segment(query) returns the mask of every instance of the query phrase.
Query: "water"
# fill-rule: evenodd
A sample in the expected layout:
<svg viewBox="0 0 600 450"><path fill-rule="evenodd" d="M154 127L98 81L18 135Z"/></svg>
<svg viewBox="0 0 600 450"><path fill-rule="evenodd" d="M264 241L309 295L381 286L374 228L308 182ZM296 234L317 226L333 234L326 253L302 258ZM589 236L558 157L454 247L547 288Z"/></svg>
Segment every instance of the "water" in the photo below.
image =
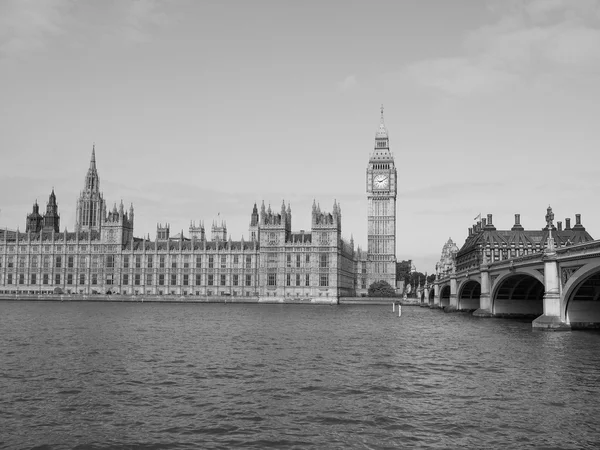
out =
<svg viewBox="0 0 600 450"><path fill-rule="evenodd" d="M596 448L600 440L598 421L600 414L600 333L590 332L533 332L529 323L497 319L477 319L465 314L446 314L438 310L404 307L401 319L387 306L351 306L74 303L0 302L0 449L82 449L289 448Z"/></svg>

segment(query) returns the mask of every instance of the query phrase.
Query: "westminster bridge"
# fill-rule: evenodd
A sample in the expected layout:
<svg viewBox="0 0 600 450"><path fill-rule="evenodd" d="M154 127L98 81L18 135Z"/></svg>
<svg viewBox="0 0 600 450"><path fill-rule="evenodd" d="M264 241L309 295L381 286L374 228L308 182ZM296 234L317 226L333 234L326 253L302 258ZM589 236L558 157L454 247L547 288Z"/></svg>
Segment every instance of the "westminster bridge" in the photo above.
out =
<svg viewBox="0 0 600 450"><path fill-rule="evenodd" d="M589 328L600 328L600 239L585 243L559 248L554 248L554 242L549 242L544 250L536 253L501 261L491 262L485 256L478 268L458 271L453 270L422 290L421 294L421 305L452 311L473 311L473 315L481 317L533 317L533 329L563 330Z"/></svg>

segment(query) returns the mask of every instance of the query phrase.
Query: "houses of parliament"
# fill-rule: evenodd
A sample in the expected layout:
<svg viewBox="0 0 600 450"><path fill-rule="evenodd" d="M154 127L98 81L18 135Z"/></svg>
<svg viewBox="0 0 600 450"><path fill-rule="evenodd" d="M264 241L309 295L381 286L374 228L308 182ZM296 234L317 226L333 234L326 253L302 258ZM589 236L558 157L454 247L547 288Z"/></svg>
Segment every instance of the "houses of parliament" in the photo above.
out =
<svg viewBox="0 0 600 450"><path fill-rule="evenodd" d="M101 190L94 147L81 194L76 202L76 221L73 231L61 230L57 199L53 189L50 194L45 213L41 215L37 201L26 218L25 231L0 230L0 295L28 294L115 295L225 297L245 297L263 301L303 300L318 303L336 303L340 297L365 296L371 283L382 280L396 286L396 208L397 174L381 109L380 128L376 131L374 151L370 155L366 172L368 247L366 251L356 248L352 239L342 239L342 210L336 200L328 212L313 202L311 231L293 231L291 205L283 203L280 209L254 205L250 214L248 239L233 240L228 235L225 222L213 222L209 235L203 224L190 224L188 235L171 235L169 225L157 225L155 239L135 237L134 232L134 207L125 208L123 203L108 210Z"/></svg>

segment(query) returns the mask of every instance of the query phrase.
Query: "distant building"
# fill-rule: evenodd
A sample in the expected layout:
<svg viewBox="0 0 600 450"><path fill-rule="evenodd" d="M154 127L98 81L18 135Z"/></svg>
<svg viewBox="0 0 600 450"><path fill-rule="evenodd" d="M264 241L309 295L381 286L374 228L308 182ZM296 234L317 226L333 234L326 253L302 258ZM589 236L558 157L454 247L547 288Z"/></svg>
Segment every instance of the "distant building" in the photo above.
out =
<svg viewBox="0 0 600 450"><path fill-rule="evenodd" d="M45 215L40 215L37 201L26 219L25 232L0 230L0 293L46 293L148 295L243 296L286 300L294 298L336 303L339 297L365 294L373 281L385 280L395 287L396 270L395 247L397 173L390 150L382 112L381 121L367 169L368 221L368 251L355 250L353 239L347 241L342 238L342 209L335 200L330 211L324 211L315 201L312 206L310 230L293 231L291 205L282 204L278 212L262 203L260 211L255 203L250 215L249 240L233 240L228 235L225 221L212 222L210 240L206 235L204 224L190 223L187 237L181 232L172 237L169 225L157 224L155 239L134 237L134 206L125 209L122 201L108 210L101 191L94 147L82 190L76 203L76 218L74 231L60 231L60 220L54 189L50 195Z"/></svg>
<svg viewBox="0 0 600 450"><path fill-rule="evenodd" d="M376 134L374 150L370 157L366 172L366 186L368 205L368 246L366 254L359 250L358 261L359 271L358 276L359 284L358 291L360 295L367 295L368 287L374 282L382 280L396 288L396 202L398 179L393 156L390 151L388 130L385 125L382 106L380 125Z"/></svg>
<svg viewBox="0 0 600 450"><path fill-rule="evenodd" d="M452 243L454 257L446 250L447 242L438 269L443 274L449 272L452 268L451 260L455 259L455 270L460 271L473 268L478 268L485 258L490 262L500 261L540 252L544 250L550 232L558 248L594 240L582 225L580 213L575 215L575 225L571 228L571 218L566 218L564 230L561 220L557 222L557 227L553 226L549 229L548 224L543 228L535 230L525 230L520 221L520 215L515 213L515 222L510 230L497 230L492 221L492 213L488 215L468 230L468 236L460 250ZM552 208L547 207L546 222L550 224L554 216Z"/></svg>

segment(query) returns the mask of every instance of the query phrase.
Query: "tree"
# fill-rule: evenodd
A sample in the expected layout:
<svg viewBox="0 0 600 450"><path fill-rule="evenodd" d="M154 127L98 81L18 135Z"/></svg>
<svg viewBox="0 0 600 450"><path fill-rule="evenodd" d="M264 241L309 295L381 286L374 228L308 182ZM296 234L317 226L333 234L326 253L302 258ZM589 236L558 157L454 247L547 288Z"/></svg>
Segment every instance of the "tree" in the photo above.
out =
<svg viewBox="0 0 600 450"><path fill-rule="evenodd" d="M378 281L371 284L368 289L368 297L391 297L396 296L395 289L388 283L382 280L383 281Z"/></svg>

